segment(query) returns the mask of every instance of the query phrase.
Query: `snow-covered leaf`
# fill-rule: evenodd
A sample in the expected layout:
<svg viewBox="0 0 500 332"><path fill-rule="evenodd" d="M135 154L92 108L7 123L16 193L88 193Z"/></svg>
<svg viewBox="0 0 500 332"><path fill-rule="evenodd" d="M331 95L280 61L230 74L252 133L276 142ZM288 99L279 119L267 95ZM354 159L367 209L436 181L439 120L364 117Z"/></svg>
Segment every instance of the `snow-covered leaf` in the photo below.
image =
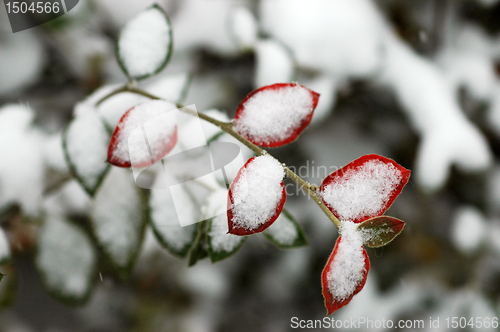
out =
<svg viewBox="0 0 500 332"><path fill-rule="evenodd" d="M146 91L165 100L172 101L170 102L178 103L182 102L185 98L187 94L191 81L191 76L187 73L181 73L177 74L159 77L153 81L149 82L145 87Z"/></svg>
<svg viewBox="0 0 500 332"><path fill-rule="evenodd" d="M141 245L146 221L146 216L143 199L138 187L136 186L132 175L129 171L118 168L112 168L101 185L95 196L90 209L91 227L100 247L109 260L120 273L125 276L129 273L133 266Z"/></svg>
<svg viewBox="0 0 500 332"><path fill-rule="evenodd" d="M404 221L392 217L384 216L379 216L364 221L358 225L358 230L362 233L364 245L371 247L379 247L384 246L393 240L397 236L401 233L405 225Z"/></svg>
<svg viewBox="0 0 500 332"><path fill-rule="evenodd" d="M94 109L82 104L75 107L80 110L63 133L63 147L66 160L73 175L80 183L85 190L93 197L96 191L110 167L106 162L108 146L110 138L110 133L100 117Z"/></svg>
<svg viewBox="0 0 500 332"><path fill-rule="evenodd" d="M348 221L343 223L340 230L341 234L338 238L333 251L322 273L322 288L328 315L349 303L355 294L359 293L366 282L367 276L370 266L369 260L366 252L363 246L363 241L362 234L357 231L356 224Z"/></svg>
<svg viewBox="0 0 500 332"><path fill-rule="evenodd" d="M279 248L285 249L288 248L292 248L307 245L307 240L303 230L290 213L285 209L283 209L282 213L272 225L263 232L265 237Z"/></svg>
<svg viewBox="0 0 500 332"><path fill-rule="evenodd" d="M146 167L151 165L158 161L174 148L177 141L177 126L175 112L176 106L170 102L159 100L152 100L140 104L130 109L123 115L114 131L109 144L108 153L108 162L113 165L121 167Z"/></svg>
<svg viewBox="0 0 500 332"><path fill-rule="evenodd" d="M78 303L85 301L90 294L97 271L97 256L91 241L82 229L59 217L49 215L40 231L36 261L37 268L48 291L54 296L67 302Z"/></svg>
<svg viewBox="0 0 500 332"><path fill-rule="evenodd" d="M129 21L121 31L117 44L117 55L118 61L122 69L129 78L134 79L143 79L159 72L165 67L169 60L172 53L173 43L171 24L165 12L159 6L155 4Z"/></svg>
<svg viewBox="0 0 500 332"><path fill-rule="evenodd" d="M312 118L314 110L319 100L319 94L296 83L278 83L272 85L266 86L253 91L242 100L237 109L234 120L234 128L243 136L256 145L267 147L276 147L284 145L294 141L309 124Z"/></svg>
<svg viewBox="0 0 500 332"><path fill-rule="evenodd" d="M358 223L375 216L380 216L388 209L395 199L400 193L410 177L410 171L402 167L392 160L378 155L371 154L360 157L342 168L332 173L325 178L320 188L321 196L326 205L338 219L351 221Z"/></svg>
<svg viewBox="0 0 500 332"><path fill-rule="evenodd" d="M12 104L8 104L0 107L0 149L1 153L0 172L0 208L13 203L20 203L24 214L31 216L38 216L40 212L40 206L44 183L44 165L43 146L46 136L38 130L32 125L35 117L34 113L27 105Z"/></svg>
<svg viewBox="0 0 500 332"><path fill-rule="evenodd" d="M257 40L258 36L258 25L256 20L254 16L251 11L247 8L243 6L238 6L237 8L233 9L230 15L229 24L230 32L234 40L238 47L244 50L247 49L251 49L255 44Z"/></svg>
<svg viewBox="0 0 500 332"><path fill-rule="evenodd" d="M296 65L290 50L286 48L283 44L276 40L272 39L260 40L256 43L255 47L256 65L254 77L254 85L256 88L273 84L280 82L290 82L294 78Z"/></svg>
<svg viewBox="0 0 500 332"><path fill-rule="evenodd" d="M485 242L488 233L492 234L495 230L489 229L488 224L480 210L472 206L465 206L458 208L453 219L451 227L451 238L455 246L461 251L467 254L472 254Z"/></svg>
<svg viewBox="0 0 500 332"><path fill-rule="evenodd" d="M164 247L174 254L181 257L186 256L194 241L197 233L197 225L194 224L198 221L199 209L187 191L181 186L176 192L176 199L180 200L182 208L176 209L170 188L152 190L149 201L150 222L154 233L157 238L162 245ZM182 227L180 220L184 221L189 220L189 225ZM157 180L162 178L158 176Z"/></svg>
<svg viewBox="0 0 500 332"><path fill-rule="evenodd" d="M267 228L277 219L283 208L286 198L285 188L283 183L284 171L283 166L275 159L269 155L264 155L249 159L245 165L241 168L229 189L227 211L229 233L237 235L248 235L261 232Z"/></svg>
<svg viewBox="0 0 500 332"><path fill-rule="evenodd" d="M6 233L2 230L4 229L0 228L0 264L2 264L10 260L11 256L10 246Z"/></svg>
<svg viewBox="0 0 500 332"><path fill-rule="evenodd" d="M220 190L213 193L207 198L207 201L203 208L203 213L214 217L208 220L207 242L208 248L208 254L212 262L214 263L229 257L239 250L247 238L228 233L227 204L227 190Z"/></svg>

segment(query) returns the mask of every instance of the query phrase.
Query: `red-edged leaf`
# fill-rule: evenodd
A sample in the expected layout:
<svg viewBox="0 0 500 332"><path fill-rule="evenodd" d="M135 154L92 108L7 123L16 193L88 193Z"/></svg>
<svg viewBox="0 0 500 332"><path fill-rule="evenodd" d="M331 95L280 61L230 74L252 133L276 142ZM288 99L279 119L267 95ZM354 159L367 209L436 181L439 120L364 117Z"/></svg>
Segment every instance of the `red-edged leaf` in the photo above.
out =
<svg viewBox="0 0 500 332"><path fill-rule="evenodd" d="M248 235L261 232L267 228L277 219L281 212L286 199L286 194L283 182L284 173L283 166L275 159L268 155L250 158L245 165L240 169L230 187L228 195L228 199L227 212L229 233L236 235Z"/></svg>
<svg viewBox="0 0 500 332"><path fill-rule="evenodd" d="M332 280L332 276L334 276L337 269L346 269L345 259L339 259L339 249L346 244L342 242L342 236L339 236L333 251L322 273L322 286L325 303L325 307L327 308L327 315L329 315L340 308L348 304L354 296L361 291L365 284L370 266L369 258L364 248L361 245L362 257L356 257L361 258L364 269L352 271L350 276L348 268L345 273L344 271L339 277ZM341 284L343 282L348 282L348 286ZM352 263L352 259L348 261Z"/></svg>
<svg viewBox="0 0 500 332"><path fill-rule="evenodd" d="M319 98L319 94L296 83L279 83L260 88L253 91L243 99L237 109L234 120L234 128L243 136L253 143L260 146L267 147L276 147L284 145L294 141L309 124L311 120Z"/></svg>
<svg viewBox="0 0 500 332"><path fill-rule="evenodd" d="M108 150L108 162L113 165L121 167L145 167L149 166L163 158L166 154L172 150L177 141L177 127L175 117L175 112L168 112L176 109L175 105L169 102L158 100L152 100L140 104L130 109L123 115L113 133Z"/></svg>
<svg viewBox="0 0 500 332"><path fill-rule="evenodd" d="M392 241L393 239L401 233L405 225L405 222L396 218L391 217L387 216L379 216L364 221L358 225L358 229L363 235L364 245L374 248L375 247L380 247L385 245Z"/></svg>
<svg viewBox="0 0 500 332"><path fill-rule="evenodd" d="M378 155L372 154L360 157L342 168L334 172L325 178L320 188L321 196L325 204L339 220L350 220L355 223L359 223L369 218L382 215L388 209L395 199L400 193L408 181L411 172L392 160Z"/></svg>

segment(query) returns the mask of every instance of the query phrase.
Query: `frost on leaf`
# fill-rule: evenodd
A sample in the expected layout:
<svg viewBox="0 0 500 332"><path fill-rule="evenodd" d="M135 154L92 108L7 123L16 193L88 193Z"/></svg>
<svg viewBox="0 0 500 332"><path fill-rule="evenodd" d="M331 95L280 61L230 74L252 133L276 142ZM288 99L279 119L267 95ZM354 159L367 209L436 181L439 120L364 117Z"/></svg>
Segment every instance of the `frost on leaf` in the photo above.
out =
<svg viewBox="0 0 500 332"><path fill-rule="evenodd" d="M307 245L307 241L303 230L286 209L284 209L277 219L270 227L266 229L263 233L265 237L279 248L285 249L288 248L292 248Z"/></svg>
<svg viewBox="0 0 500 332"><path fill-rule="evenodd" d="M243 136L256 145L267 147L276 147L284 145L294 141L309 124L312 118L314 110L319 100L319 94L304 87L296 83L278 83L255 90L245 97L238 107L234 119L234 128Z"/></svg>
<svg viewBox="0 0 500 332"><path fill-rule="evenodd" d="M402 232L405 222L396 218L385 216L379 216L364 221L358 225L358 231L360 231L363 237L363 242L365 246L372 247L380 247L386 245Z"/></svg>
<svg viewBox="0 0 500 332"><path fill-rule="evenodd" d="M84 104L76 105L76 116L63 133L63 145L65 157L70 169L85 190L92 196L98 188L109 168L109 165L105 163L110 135L102 120L95 109Z"/></svg>
<svg viewBox="0 0 500 332"><path fill-rule="evenodd" d="M364 286L370 266L369 259L363 245L362 233L358 232L356 224L349 222L344 222L340 230L341 234L337 240L335 247L322 273L322 284L324 297L328 315L349 303L351 300Z"/></svg>
<svg viewBox="0 0 500 332"><path fill-rule="evenodd" d="M108 259L119 272L125 275L130 271L134 264L142 242L145 224L146 220L144 211L143 200L130 172L126 170L117 168L112 168L94 197L90 211L90 223L97 242Z"/></svg>
<svg viewBox="0 0 500 332"><path fill-rule="evenodd" d="M141 79L157 73L163 69L168 62L172 52L172 33L170 21L162 9L157 5L153 5L127 23L121 32L117 44L117 57L120 65L123 70L130 78L137 79Z"/></svg>
<svg viewBox="0 0 500 332"><path fill-rule="evenodd" d="M197 231L197 225L193 225L198 221L199 215L199 209L183 186L176 193L177 197L182 203L182 208L176 209L171 192L169 188L152 190L149 202L150 221L155 235L161 244L172 253L180 257L186 256L194 241ZM181 227L180 220L188 220L190 221L188 226ZM157 180L162 178L158 176Z"/></svg>
<svg viewBox="0 0 500 332"><path fill-rule="evenodd" d="M326 177L320 188L321 196L326 205L338 219L351 221L355 223L361 222L369 218L382 215L389 207L402 190L410 175L410 171L397 164L393 160L377 155L366 155L357 159Z"/></svg>
<svg viewBox="0 0 500 332"><path fill-rule="evenodd" d="M11 255L9 242L7 236L3 230L4 229L0 228L0 264L2 264L7 261L10 260Z"/></svg>
<svg viewBox="0 0 500 332"><path fill-rule="evenodd" d="M140 104L129 110L123 115L113 133L108 149L108 162L113 165L121 167L146 167L153 164L162 158L173 149L177 141L177 127L175 113L171 111L176 109L175 105L169 102L158 100L152 100Z"/></svg>
<svg viewBox="0 0 500 332"><path fill-rule="evenodd" d="M245 165L241 168L231 186L228 193L227 212L229 229L229 233L237 235L248 235L261 232L271 225L278 217L282 210L286 199L286 194L283 182L284 172L283 166L275 159L267 154L249 159Z"/></svg>
<svg viewBox="0 0 500 332"><path fill-rule="evenodd" d="M59 217L49 216L41 229L38 246L38 250L36 258L36 266L48 291L56 297L69 302L81 302L87 299L92 288L94 278L96 273L97 257L91 241L82 229Z"/></svg>
<svg viewBox="0 0 500 332"><path fill-rule="evenodd" d="M207 241L208 247L208 254L212 262L216 262L229 257L241 248L247 237L242 237L231 234L228 234L228 222L226 209L227 207L227 190L220 190L213 193L208 197L203 209L203 214L209 216L216 215L208 221Z"/></svg>

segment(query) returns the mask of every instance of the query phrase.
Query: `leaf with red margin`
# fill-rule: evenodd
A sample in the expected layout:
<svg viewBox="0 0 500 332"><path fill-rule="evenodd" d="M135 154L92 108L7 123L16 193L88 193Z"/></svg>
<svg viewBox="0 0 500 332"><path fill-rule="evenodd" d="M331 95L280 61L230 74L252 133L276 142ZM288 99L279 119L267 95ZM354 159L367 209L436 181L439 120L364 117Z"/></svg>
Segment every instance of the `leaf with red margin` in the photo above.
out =
<svg viewBox="0 0 500 332"><path fill-rule="evenodd" d="M379 216L364 221L358 225L358 229L363 235L364 245L373 248L384 246L392 241L396 237L401 233L405 225L405 222L396 218L391 217L387 216Z"/></svg>
<svg viewBox="0 0 500 332"><path fill-rule="evenodd" d="M324 203L337 218L341 220L349 220L355 223L359 223L370 218L382 215L391 205L408 181L410 174L410 170L404 168L392 160L379 155L371 154L360 157L326 177L322 183L320 189L321 196Z"/></svg>
<svg viewBox="0 0 500 332"><path fill-rule="evenodd" d="M109 163L115 166L122 167L148 167L161 159L175 147L177 140L177 127L175 119L175 113L170 111L176 109L175 105L169 102L158 100L152 100L137 105L129 110L123 115L115 129L110 141L107 154Z"/></svg>
<svg viewBox="0 0 500 332"><path fill-rule="evenodd" d="M296 83L279 83L262 87L253 91L242 100L237 109L233 123L235 130L248 140L257 145L265 147L278 147L293 142L310 123L319 99L319 94Z"/></svg>
<svg viewBox="0 0 500 332"><path fill-rule="evenodd" d="M352 299L355 295L361 291L365 284L367 279L367 275L370 268L370 264L368 256L365 249L362 247L364 257L365 269L363 273L362 279L356 287L350 296L342 300L336 300L328 288L328 279L327 275L331 268L339 247L340 242L342 237L339 236L336 243L332 253L329 258L322 273L322 288L325 304L326 309L327 307L327 315L331 314L335 311L348 304Z"/></svg>
<svg viewBox="0 0 500 332"><path fill-rule="evenodd" d="M250 158L247 162L238 172L229 189L228 196L227 210L228 222L228 233L241 236L255 234L263 231L269 227L279 216L286 200L286 193L283 181L283 177L279 180L280 192L281 196L277 202L276 206L270 210L259 211L271 216L256 227L248 227L240 226L241 222L236 222L236 219L241 217L250 222L255 219L255 215L251 213L247 213L242 216L237 217L242 209L246 208L252 204L254 209L257 209L263 205L259 204L267 192L273 192L265 190L254 191L256 183L249 183L247 176L243 177L243 174L249 174L245 171L259 158L272 158L273 162L277 162L276 166L282 167L278 161L269 155L263 156ZM243 181L247 181L244 187L248 189L243 193L238 193L238 195L242 195L243 199L240 204L235 204L235 187ZM259 170L260 174L256 174L253 179L266 176L269 170L265 168ZM258 186L261 190L263 185L267 185L267 183ZM267 197L272 200L274 197Z"/></svg>

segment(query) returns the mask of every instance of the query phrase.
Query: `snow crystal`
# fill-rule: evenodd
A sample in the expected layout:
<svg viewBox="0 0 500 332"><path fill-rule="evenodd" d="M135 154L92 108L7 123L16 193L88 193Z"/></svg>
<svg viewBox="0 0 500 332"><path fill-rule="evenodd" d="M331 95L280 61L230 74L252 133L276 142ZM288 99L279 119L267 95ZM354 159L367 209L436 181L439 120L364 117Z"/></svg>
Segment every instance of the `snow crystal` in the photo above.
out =
<svg viewBox="0 0 500 332"><path fill-rule="evenodd" d="M297 229L294 223L282 213L270 227L265 230L265 233L269 234L275 241L282 245L289 246L293 244L297 239L299 234Z"/></svg>
<svg viewBox="0 0 500 332"><path fill-rule="evenodd" d="M227 190L219 190L210 195L207 199L207 203L204 209L204 215L216 215L211 221L211 227L208 234L211 248L216 252L231 252L241 244L246 239L243 237L231 234L227 234L228 230L228 222L226 210L227 208Z"/></svg>
<svg viewBox="0 0 500 332"><path fill-rule="evenodd" d="M66 150L69 158L78 176L86 188L95 188L103 173L108 166L105 162L107 157L108 146L110 137L108 131L95 109L82 105L77 105L76 109L79 109L77 118L72 121L66 132ZM81 111L82 108L88 108L86 112Z"/></svg>
<svg viewBox="0 0 500 332"><path fill-rule="evenodd" d="M67 296L82 297L89 289L97 260L92 244L84 232L75 226L57 217L49 216L42 228L39 241L39 250L36 260L36 264L43 274L45 283L51 290Z"/></svg>
<svg viewBox="0 0 500 332"><path fill-rule="evenodd" d="M176 127L175 114L172 110L176 109L175 105L169 102L158 100L152 100L138 105L129 111L119 123L118 126L120 133L113 150L113 156L121 160L130 160L134 163L139 164L145 162L150 161L149 148L154 158L158 157L167 144L166 139L170 140ZM146 134L149 147L146 144L144 133Z"/></svg>
<svg viewBox="0 0 500 332"><path fill-rule="evenodd" d="M455 216L452 227L452 239L454 243L458 248L466 253L472 253L479 247L485 238L488 231L488 227L481 212L476 208L469 206L464 206L458 210Z"/></svg>
<svg viewBox="0 0 500 332"><path fill-rule="evenodd" d="M327 205L334 209L341 220L348 220L352 221L367 216L376 216L382 213L389 199L392 192L398 185L402 178L401 171L393 165L389 163L385 163L379 160L370 160L355 168L348 169L342 174L335 176L334 180L326 186L322 192L322 196Z"/></svg>
<svg viewBox="0 0 500 332"><path fill-rule="evenodd" d="M327 276L327 286L329 291L335 300L340 301L347 299L355 292L356 288L362 281L366 270L362 236L357 230L357 225L351 222L347 221L342 223L340 230L341 236L335 256L329 266Z"/></svg>
<svg viewBox="0 0 500 332"><path fill-rule="evenodd" d="M233 216L233 226L243 228L250 230L256 229L274 216L277 207L283 196L281 184L284 176L284 170L282 165L275 159L267 154L254 159L243 168L239 178L231 187L233 202L232 208Z"/></svg>
<svg viewBox="0 0 500 332"><path fill-rule="evenodd" d="M169 25L163 13L158 8L150 8L127 23L123 29L119 38L118 45L118 53L129 75L133 77L139 77L151 74L161 67L166 60L168 56L171 39Z"/></svg>
<svg viewBox="0 0 500 332"><path fill-rule="evenodd" d="M256 142L267 143L284 140L289 137L294 130L300 128L304 119L311 113L313 105L313 100L310 91L298 84L278 89L265 89L256 93L245 102L239 119L234 120L235 129L244 136L252 136Z"/></svg>
<svg viewBox="0 0 500 332"><path fill-rule="evenodd" d="M268 85L281 82L288 82L292 80L294 74L295 64L293 59L289 50L286 49L284 45L275 40L263 40L258 42L255 47L256 59L256 70L254 80L254 84L255 88L259 88Z"/></svg>
<svg viewBox="0 0 500 332"><path fill-rule="evenodd" d="M4 229L0 228L0 263L4 262L10 258L10 247L8 239L6 233L2 230Z"/></svg>

